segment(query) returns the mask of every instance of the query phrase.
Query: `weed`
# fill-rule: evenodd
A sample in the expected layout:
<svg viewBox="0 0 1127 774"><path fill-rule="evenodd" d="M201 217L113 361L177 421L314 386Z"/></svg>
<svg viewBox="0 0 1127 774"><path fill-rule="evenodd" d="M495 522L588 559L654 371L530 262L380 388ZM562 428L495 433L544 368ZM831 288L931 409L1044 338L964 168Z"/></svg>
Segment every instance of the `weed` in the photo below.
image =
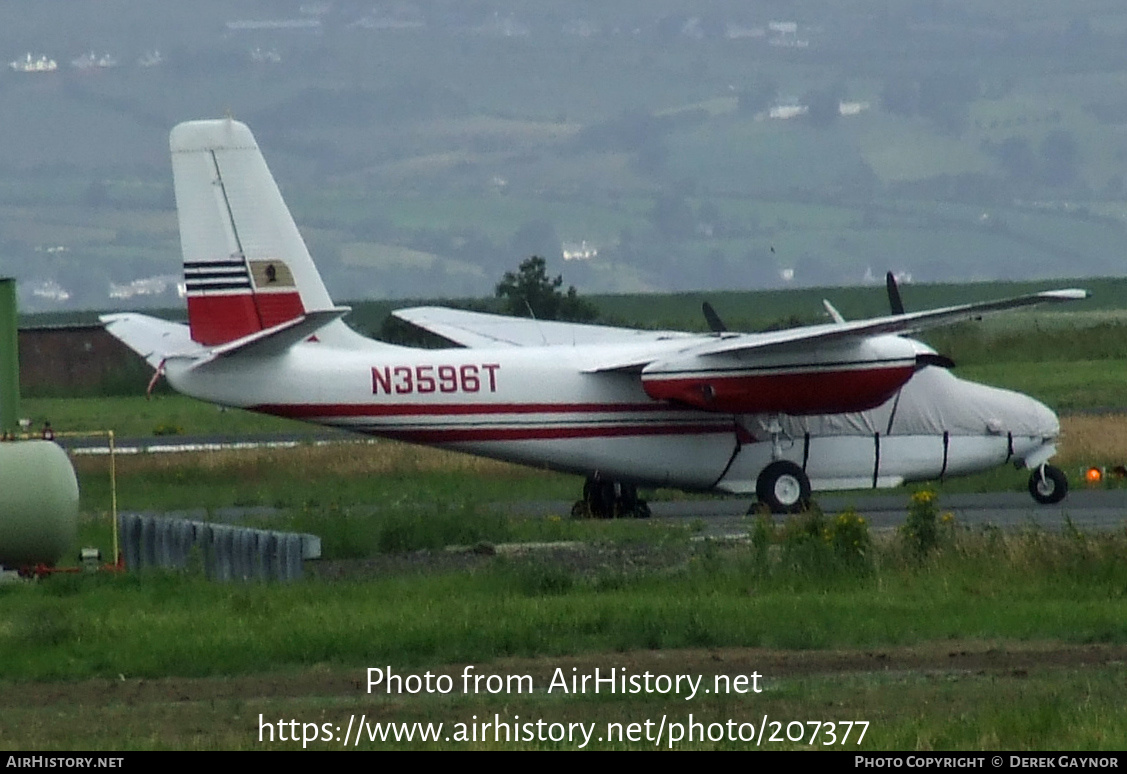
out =
<svg viewBox="0 0 1127 774"><path fill-rule="evenodd" d="M901 533L909 551L918 559L922 559L932 552L939 544L937 496L934 490L924 489L914 493L911 498L905 523L901 527Z"/></svg>
<svg viewBox="0 0 1127 774"><path fill-rule="evenodd" d="M759 513L754 520L750 536L752 551L753 569L758 576L765 576L769 569L769 552L775 533L775 526L769 512L764 511Z"/></svg>
<svg viewBox="0 0 1127 774"><path fill-rule="evenodd" d="M815 504L811 509L799 515L789 517L784 524L782 530L782 566L788 574L795 576L818 575L824 574L832 563L832 551L829 544L825 516Z"/></svg>
<svg viewBox="0 0 1127 774"><path fill-rule="evenodd" d="M575 585L575 577L570 570L557 564L533 560L513 560L499 563L495 571L507 588L525 596L561 595L571 591Z"/></svg>
<svg viewBox="0 0 1127 774"><path fill-rule="evenodd" d="M380 515L376 548L382 552L399 552L423 549L434 549L453 544L470 545L483 541L502 542L508 539L508 521L502 514L466 505L436 506L428 513L420 513L417 509L400 508L391 510Z"/></svg>
<svg viewBox="0 0 1127 774"><path fill-rule="evenodd" d="M51 605L34 612L23 615L13 628L14 636L21 644L35 648L45 648L63 645L71 642L77 638L77 628L69 611L65 606Z"/></svg>
<svg viewBox="0 0 1127 774"><path fill-rule="evenodd" d="M871 543L867 521L854 510L849 508L834 518L827 527L828 540L837 559L849 565L860 566L866 563L870 557Z"/></svg>

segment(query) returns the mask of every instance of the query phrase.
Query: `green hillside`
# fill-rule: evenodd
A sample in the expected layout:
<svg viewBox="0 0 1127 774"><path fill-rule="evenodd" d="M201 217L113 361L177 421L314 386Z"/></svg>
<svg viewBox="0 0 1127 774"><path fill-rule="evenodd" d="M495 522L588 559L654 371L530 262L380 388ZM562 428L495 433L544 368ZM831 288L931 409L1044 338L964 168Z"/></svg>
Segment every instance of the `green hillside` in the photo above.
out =
<svg viewBox="0 0 1127 774"><path fill-rule="evenodd" d="M877 2L750 5L734 0L557 4L544 1L367 5L203 1L186 9L111 2L9 3L0 8L0 47L16 65L28 54L56 59L56 72L0 71L0 271L20 278L24 309L46 310L175 304L171 283L161 296L129 296L119 288L139 278L178 274L178 244L167 152L167 131L184 119L232 115L251 124L335 297L487 296L497 275L534 253L562 272L565 245L587 243L598 256L565 271L584 293L618 293L858 284L891 268L920 282L1118 275L1127 213L1125 102L1127 10L1106 0L1071 3ZM112 55L115 67L81 69L74 63L89 53Z"/></svg>

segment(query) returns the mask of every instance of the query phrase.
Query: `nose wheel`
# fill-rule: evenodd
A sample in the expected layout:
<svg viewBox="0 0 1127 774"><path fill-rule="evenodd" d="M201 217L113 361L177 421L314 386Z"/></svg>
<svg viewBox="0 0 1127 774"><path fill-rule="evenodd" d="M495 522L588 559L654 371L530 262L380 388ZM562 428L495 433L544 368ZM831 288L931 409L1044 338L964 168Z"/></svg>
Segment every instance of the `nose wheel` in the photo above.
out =
<svg viewBox="0 0 1127 774"><path fill-rule="evenodd" d="M1053 466L1045 464L1040 466L1033 471L1029 480L1029 492L1038 503L1045 504L1055 504L1064 499L1068 490L1068 483L1066 475L1059 469Z"/></svg>
<svg viewBox="0 0 1127 774"><path fill-rule="evenodd" d="M756 493L759 503L766 505L773 514L797 513L808 509L811 501L811 488L809 480L800 466L787 460L778 460L766 466L757 478Z"/></svg>
<svg viewBox="0 0 1127 774"><path fill-rule="evenodd" d="M597 518L601 519L622 518L649 518L651 514L648 504L637 496L637 485L601 479L589 478L584 483L583 498L574 504L572 510L572 518Z"/></svg>

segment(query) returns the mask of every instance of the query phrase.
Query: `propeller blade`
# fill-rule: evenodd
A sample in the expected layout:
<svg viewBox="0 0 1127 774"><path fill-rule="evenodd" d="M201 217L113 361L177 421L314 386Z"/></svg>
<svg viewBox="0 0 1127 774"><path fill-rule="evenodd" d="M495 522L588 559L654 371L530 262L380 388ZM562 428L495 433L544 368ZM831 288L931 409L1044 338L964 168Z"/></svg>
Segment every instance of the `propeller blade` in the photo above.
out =
<svg viewBox="0 0 1127 774"><path fill-rule="evenodd" d="M932 353L922 353L916 355L916 365L918 369L926 366L934 366L947 369L955 368L955 362L950 358L943 355Z"/></svg>
<svg viewBox="0 0 1127 774"><path fill-rule="evenodd" d="M726 333L728 329L709 302L705 301L702 305L702 310L710 328L715 333Z"/></svg>
<svg viewBox="0 0 1127 774"><path fill-rule="evenodd" d="M891 270L886 273L886 288L892 315L900 315L905 313L905 309L903 305L895 278Z"/></svg>

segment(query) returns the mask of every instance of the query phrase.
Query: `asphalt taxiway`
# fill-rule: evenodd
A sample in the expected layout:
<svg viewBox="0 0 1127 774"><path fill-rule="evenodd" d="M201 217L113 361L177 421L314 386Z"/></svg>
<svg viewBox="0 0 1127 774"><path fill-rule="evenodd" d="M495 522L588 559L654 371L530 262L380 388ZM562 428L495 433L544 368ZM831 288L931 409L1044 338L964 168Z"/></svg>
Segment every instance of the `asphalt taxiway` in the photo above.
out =
<svg viewBox="0 0 1127 774"><path fill-rule="evenodd" d="M1007 530L1038 529L1057 531L1071 526L1081 531L1127 529L1127 489L1071 491L1061 503L1050 505L1037 504L1028 493L1007 492L941 495L937 501L940 513L952 513L959 525L980 528L989 525ZM653 519L664 521L701 520L707 534L745 534L751 525L747 510L754 498L723 497L649 502ZM851 508L866 519L872 529L888 529L903 525L912 493L901 490L896 492L816 495L815 500L825 514L832 516ZM565 515L570 513L570 501L510 503L510 512L531 515Z"/></svg>

